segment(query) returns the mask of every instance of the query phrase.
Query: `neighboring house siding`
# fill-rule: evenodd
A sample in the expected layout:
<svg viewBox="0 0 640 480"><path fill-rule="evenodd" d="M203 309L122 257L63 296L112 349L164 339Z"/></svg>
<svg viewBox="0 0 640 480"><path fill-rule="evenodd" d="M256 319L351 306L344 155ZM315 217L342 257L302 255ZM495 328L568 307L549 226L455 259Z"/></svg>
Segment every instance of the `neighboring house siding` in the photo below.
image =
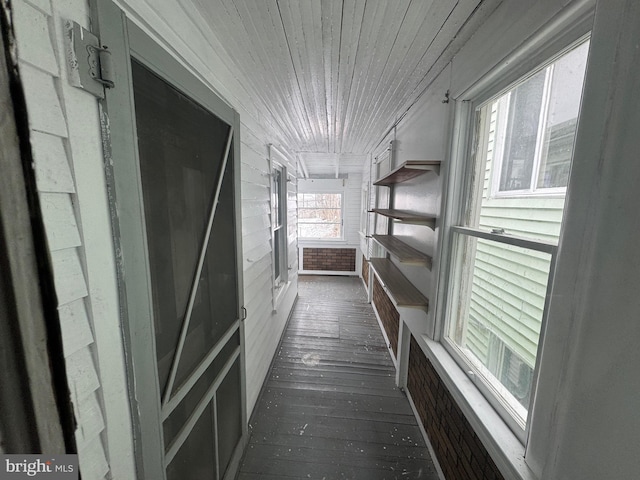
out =
<svg viewBox="0 0 640 480"><path fill-rule="evenodd" d="M83 240L79 226L81 222L77 203L78 199L72 166L80 158L75 158L70 138L69 117L66 102L65 66L58 61L65 58L55 40L60 39L62 20L47 0L32 2L20 1L13 2L21 74L27 101L37 182L54 274L69 388L77 422L76 439L83 478L90 479L112 478L108 460L103 391L96 363L98 352L95 341L92 314L92 302L86 277ZM77 12L83 12L84 4L80 3ZM86 16L78 21L86 23Z"/></svg>
<svg viewBox="0 0 640 480"><path fill-rule="evenodd" d="M471 304L469 314L472 320L467 331L467 340L475 354L485 363L488 359L488 347L492 334L512 347L514 352L532 368L534 367L549 269L549 256L532 251L525 253L508 251L503 247L496 248L492 242L478 242L475 265L477 274L473 279ZM502 198L491 195L492 169L493 165L497 110L494 106L492 111L483 189L483 207L479 222L480 229L503 228L508 234L529 237L557 243L559 237L564 205L564 197L543 196ZM491 277L501 277L503 281L500 289L488 281Z"/></svg>

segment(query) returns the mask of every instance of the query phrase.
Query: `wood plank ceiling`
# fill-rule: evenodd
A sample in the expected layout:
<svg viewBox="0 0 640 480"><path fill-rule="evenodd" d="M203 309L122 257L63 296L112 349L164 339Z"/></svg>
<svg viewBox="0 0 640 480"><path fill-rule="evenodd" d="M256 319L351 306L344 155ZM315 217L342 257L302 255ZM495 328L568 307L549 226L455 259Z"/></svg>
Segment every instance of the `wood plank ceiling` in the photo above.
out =
<svg viewBox="0 0 640 480"><path fill-rule="evenodd" d="M469 21L486 14L484 6L489 2L494 9L499 0L342 0L182 0L183 5L189 1L208 26L229 60L230 67L257 107L275 127L282 143L296 153L329 154L335 164L335 155L368 153L417 99L475 30L478 21Z"/></svg>

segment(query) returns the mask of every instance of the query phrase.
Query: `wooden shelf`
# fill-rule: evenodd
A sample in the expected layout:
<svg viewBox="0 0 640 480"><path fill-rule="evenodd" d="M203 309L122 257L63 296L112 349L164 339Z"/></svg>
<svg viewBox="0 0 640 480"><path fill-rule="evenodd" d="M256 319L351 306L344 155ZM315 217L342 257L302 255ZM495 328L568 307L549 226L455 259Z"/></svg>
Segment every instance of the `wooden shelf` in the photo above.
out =
<svg viewBox="0 0 640 480"><path fill-rule="evenodd" d="M392 298L398 307L405 307L421 309L428 313L429 301L400 271L389 259L383 258L371 258L369 261L371 266L385 287L387 292Z"/></svg>
<svg viewBox="0 0 640 480"><path fill-rule="evenodd" d="M390 209L373 209L372 212L385 216L404 223L420 225L425 225L435 230L435 224L436 216L420 215L400 210Z"/></svg>
<svg viewBox="0 0 640 480"><path fill-rule="evenodd" d="M373 235L373 239L388 251L392 255L398 259L402 263L406 264L424 266L431 270L432 264L432 258L429 256L406 244L392 235Z"/></svg>
<svg viewBox="0 0 640 480"><path fill-rule="evenodd" d="M379 186L388 186L403 182L423 174L428 171L432 171L439 173L441 161L437 160L409 160L404 163L389 173L374 182L374 185Z"/></svg>

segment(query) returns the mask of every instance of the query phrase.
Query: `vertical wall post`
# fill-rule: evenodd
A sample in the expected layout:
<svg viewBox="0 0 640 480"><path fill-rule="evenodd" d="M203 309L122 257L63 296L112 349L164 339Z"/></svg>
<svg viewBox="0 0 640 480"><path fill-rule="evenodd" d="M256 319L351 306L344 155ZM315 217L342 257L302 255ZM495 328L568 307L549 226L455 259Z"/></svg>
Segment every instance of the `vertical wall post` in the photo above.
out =
<svg viewBox="0 0 640 480"><path fill-rule="evenodd" d="M396 385L401 389L405 389L407 385L407 381L411 332L409 328L405 323L401 313L400 320L397 351Z"/></svg>

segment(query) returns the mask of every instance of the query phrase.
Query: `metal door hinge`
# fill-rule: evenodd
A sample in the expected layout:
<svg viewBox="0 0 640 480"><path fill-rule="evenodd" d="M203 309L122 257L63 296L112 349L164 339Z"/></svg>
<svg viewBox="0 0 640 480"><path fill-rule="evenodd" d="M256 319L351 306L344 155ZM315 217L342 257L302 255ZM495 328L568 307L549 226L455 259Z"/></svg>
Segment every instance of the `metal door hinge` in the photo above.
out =
<svg viewBox="0 0 640 480"><path fill-rule="evenodd" d="M243 321L246 320L247 316L247 311L245 307L243 307L245 306L241 307L241 319L239 320Z"/></svg>
<svg viewBox="0 0 640 480"><path fill-rule="evenodd" d="M106 46L101 45L99 38L75 22L66 19L65 24L67 56L69 71L69 80L71 85L84 90L99 98L105 98L105 88L113 88L115 79L111 59L111 53Z"/></svg>

